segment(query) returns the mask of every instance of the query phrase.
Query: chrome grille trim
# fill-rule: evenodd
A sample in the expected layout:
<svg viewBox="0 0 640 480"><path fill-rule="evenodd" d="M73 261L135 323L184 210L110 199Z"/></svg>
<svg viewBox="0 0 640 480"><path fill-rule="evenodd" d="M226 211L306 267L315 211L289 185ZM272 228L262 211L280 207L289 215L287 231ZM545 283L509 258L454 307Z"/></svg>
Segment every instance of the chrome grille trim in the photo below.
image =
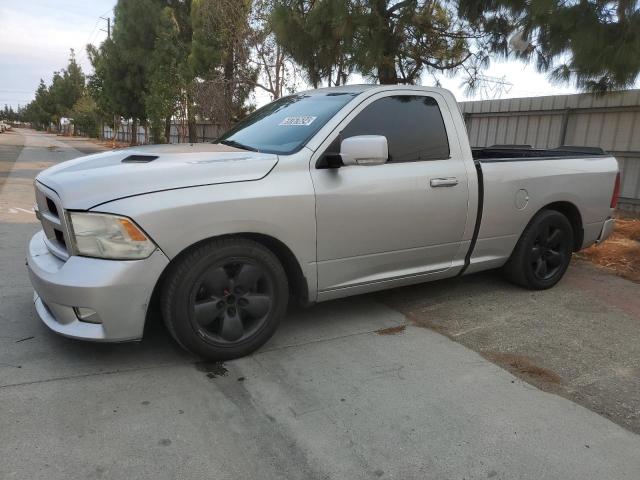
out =
<svg viewBox="0 0 640 480"><path fill-rule="evenodd" d="M62 224L59 218L50 213L45 211L41 213L41 216L42 220L40 221L44 220L48 222L58 226L58 227L62 227Z"/></svg>
<svg viewBox="0 0 640 480"><path fill-rule="evenodd" d="M60 199L54 191L37 182L36 181L35 186L36 205L39 212L39 216L45 236L45 244L51 253L62 260L67 260L69 257L69 247L71 244L70 229L68 228L66 216L62 207ZM49 201L56 207L54 212L49 206ZM56 236L56 230L61 233ZM63 242L59 240L61 234Z"/></svg>

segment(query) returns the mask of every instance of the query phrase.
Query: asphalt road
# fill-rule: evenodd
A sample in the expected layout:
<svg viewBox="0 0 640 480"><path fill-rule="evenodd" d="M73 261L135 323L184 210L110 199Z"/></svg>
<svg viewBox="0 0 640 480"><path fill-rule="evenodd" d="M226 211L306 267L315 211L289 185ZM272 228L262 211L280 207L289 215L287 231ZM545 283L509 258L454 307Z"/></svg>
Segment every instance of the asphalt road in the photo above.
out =
<svg viewBox="0 0 640 480"><path fill-rule="evenodd" d="M561 396L540 390L459 343L466 331L483 331L485 342L492 339L491 329L506 322L509 312L528 326L528 300L533 298L547 317L558 310L561 318L572 319L581 305L585 316L591 318L590 304L552 304L548 299L584 298L585 285L572 279L601 274L576 265L553 296L517 293L490 273L435 287L419 287L325 303L310 309L291 311L277 335L255 355L221 365L203 363L177 349L159 322L152 324L143 342L117 345L82 343L51 334L35 317L30 287L24 266L24 250L29 236L39 228L30 209L33 202L31 180L40 168L82 153L54 136L22 131L0 135L0 444L0 479L68 479L91 478L128 479L432 479L640 479L640 436ZM636 314L614 306L597 313L602 321L623 323ZM458 330L446 327L454 317ZM94 147L82 144L85 154Z"/></svg>

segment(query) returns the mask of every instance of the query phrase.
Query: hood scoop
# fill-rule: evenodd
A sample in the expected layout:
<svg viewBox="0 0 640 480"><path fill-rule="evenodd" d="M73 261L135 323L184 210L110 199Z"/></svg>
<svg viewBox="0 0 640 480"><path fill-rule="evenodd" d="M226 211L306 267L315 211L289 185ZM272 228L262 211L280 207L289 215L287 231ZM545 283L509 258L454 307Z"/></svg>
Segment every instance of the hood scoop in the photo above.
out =
<svg viewBox="0 0 640 480"><path fill-rule="evenodd" d="M133 154L128 156L121 161L123 163L148 163L158 158L158 156L152 155Z"/></svg>

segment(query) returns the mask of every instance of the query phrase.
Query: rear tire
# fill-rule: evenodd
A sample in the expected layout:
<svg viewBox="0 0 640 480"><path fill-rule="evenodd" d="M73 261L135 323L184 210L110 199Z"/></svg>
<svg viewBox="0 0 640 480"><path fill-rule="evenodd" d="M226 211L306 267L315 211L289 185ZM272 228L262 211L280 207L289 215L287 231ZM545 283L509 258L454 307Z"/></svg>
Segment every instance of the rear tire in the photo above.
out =
<svg viewBox="0 0 640 480"><path fill-rule="evenodd" d="M288 300L288 284L286 274L280 262L272 252L257 242L245 239L226 238L209 241L195 248L177 260L170 268L162 289L161 307L164 321L170 333L183 348L202 357L217 361L233 359L249 354L264 344L275 332L286 311Z"/></svg>
<svg viewBox="0 0 640 480"><path fill-rule="evenodd" d="M534 217L524 231L509 259L503 268L503 272L506 278L513 283L529 289L539 290L551 288L561 280L569 265L573 250L573 230L570 222L563 214L554 210L543 210Z"/></svg>

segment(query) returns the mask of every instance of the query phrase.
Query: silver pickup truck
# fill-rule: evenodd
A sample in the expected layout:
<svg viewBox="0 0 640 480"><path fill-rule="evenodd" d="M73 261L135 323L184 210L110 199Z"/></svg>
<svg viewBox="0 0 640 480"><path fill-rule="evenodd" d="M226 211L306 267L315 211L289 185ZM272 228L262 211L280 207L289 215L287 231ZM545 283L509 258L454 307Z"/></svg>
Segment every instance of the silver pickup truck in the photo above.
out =
<svg viewBox="0 0 640 480"><path fill-rule="evenodd" d="M526 288L543 289L554 286L567 270L572 253L605 239L611 232L619 182L617 160L597 149L568 147L546 150L506 145L472 150L454 97L445 90L427 87L362 85L316 90L281 98L250 115L213 144L147 146L98 154L59 164L42 172L34 182L38 213L43 229L30 240L27 261L38 315L49 328L65 336L96 341L141 340L149 312L159 311L176 342L196 354L215 360L244 356L262 345L273 335L293 296L306 304L501 267L509 280Z"/></svg>

